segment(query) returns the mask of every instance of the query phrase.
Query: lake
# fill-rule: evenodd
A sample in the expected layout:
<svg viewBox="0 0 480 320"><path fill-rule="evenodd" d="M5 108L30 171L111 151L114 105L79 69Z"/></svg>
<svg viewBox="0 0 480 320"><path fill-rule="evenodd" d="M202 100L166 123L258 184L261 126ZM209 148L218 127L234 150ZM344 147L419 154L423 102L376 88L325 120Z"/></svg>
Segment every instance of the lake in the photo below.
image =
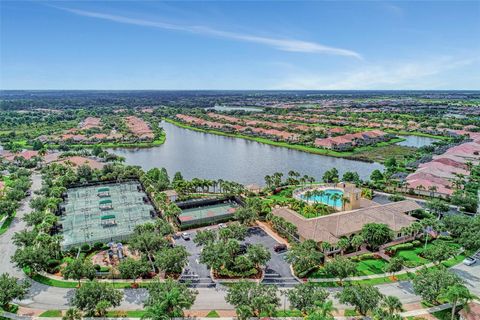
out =
<svg viewBox="0 0 480 320"><path fill-rule="evenodd" d="M168 171L171 178L176 171L181 171L185 179L199 178L232 180L245 184L256 183L264 186L264 176L273 174L275 172L282 172L286 175L291 170L320 179L325 171L335 167L339 170L341 176L346 171L357 171L361 178L368 178L373 170L378 169L383 170L383 165L376 163L368 163L307 153L291 149L273 146L239 138L235 138L199 132L181 128L169 123L161 123L166 133L166 142L159 147L131 149L118 148L107 150L126 158L126 163L132 165L138 165L146 170L156 167L165 167Z"/></svg>
<svg viewBox="0 0 480 320"><path fill-rule="evenodd" d="M403 146L420 148L421 147L430 145L434 142L439 140L437 139L436 139L428 137L409 135L405 136L401 135L398 137L403 138L407 140L398 143L396 144Z"/></svg>
<svg viewBox="0 0 480 320"><path fill-rule="evenodd" d="M260 112L264 110L262 108L254 107L242 107L232 106L216 105L213 109L217 111L235 111L240 110L250 112Z"/></svg>

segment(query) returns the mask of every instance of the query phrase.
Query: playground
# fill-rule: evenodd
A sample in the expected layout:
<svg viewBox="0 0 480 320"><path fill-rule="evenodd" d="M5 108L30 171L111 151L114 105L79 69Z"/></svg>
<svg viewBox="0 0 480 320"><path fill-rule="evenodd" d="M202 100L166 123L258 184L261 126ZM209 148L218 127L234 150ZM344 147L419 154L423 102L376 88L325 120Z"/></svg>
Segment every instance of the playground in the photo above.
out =
<svg viewBox="0 0 480 320"><path fill-rule="evenodd" d="M75 246L79 246L86 243L92 245L98 242L105 243L126 240L137 225L147 222L155 217L155 211L138 182L133 181L74 188L68 190L64 202L61 206L62 216L60 220L62 227L61 231L64 239L62 245L64 250Z"/></svg>

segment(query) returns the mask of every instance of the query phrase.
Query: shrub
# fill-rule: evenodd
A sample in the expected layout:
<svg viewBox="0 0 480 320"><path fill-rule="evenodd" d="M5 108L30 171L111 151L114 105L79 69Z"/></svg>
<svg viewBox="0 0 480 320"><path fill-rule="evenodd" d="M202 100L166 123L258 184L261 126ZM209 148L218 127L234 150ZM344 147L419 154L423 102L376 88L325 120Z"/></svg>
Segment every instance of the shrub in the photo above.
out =
<svg viewBox="0 0 480 320"><path fill-rule="evenodd" d="M370 253L366 253L358 256L352 257L351 260L355 262L358 262L371 259L377 259L374 254Z"/></svg>
<svg viewBox="0 0 480 320"><path fill-rule="evenodd" d="M61 264L61 260L51 259L47 261L47 264L48 268L53 268Z"/></svg>
<svg viewBox="0 0 480 320"><path fill-rule="evenodd" d="M78 251L78 248L76 247L71 247L69 250L70 255L76 255Z"/></svg>
<svg viewBox="0 0 480 320"><path fill-rule="evenodd" d="M392 194L394 195L389 196L388 200L395 202L401 201L406 199L405 198L405 197L401 196L403 195L396 194Z"/></svg>
<svg viewBox="0 0 480 320"><path fill-rule="evenodd" d="M106 266L101 266L100 270L98 271L103 272L109 272L110 270L110 268Z"/></svg>
<svg viewBox="0 0 480 320"><path fill-rule="evenodd" d="M94 268L96 271L100 271L101 270L101 266L99 264L95 264L94 267Z"/></svg>
<svg viewBox="0 0 480 320"><path fill-rule="evenodd" d="M91 246L88 244L83 244L81 247L81 251L84 252L89 252L91 250Z"/></svg>
<svg viewBox="0 0 480 320"><path fill-rule="evenodd" d="M417 240L416 240L409 242L400 244L390 247L386 249L387 254L392 255L399 251L403 250L407 250L412 249L421 245L423 244L419 241Z"/></svg>
<svg viewBox="0 0 480 320"><path fill-rule="evenodd" d="M103 243L99 242L96 242L95 244L94 242L93 249L97 250L101 250L103 247Z"/></svg>

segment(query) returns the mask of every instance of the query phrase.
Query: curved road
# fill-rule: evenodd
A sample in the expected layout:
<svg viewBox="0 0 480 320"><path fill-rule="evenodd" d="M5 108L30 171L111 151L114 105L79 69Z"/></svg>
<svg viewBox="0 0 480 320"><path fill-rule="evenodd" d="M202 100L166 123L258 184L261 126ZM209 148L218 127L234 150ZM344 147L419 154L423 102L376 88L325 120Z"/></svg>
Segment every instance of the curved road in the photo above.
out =
<svg viewBox="0 0 480 320"><path fill-rule="evenodd" d="M66 289L47 286L36 282L32 282L32 286L27 298L19 302L21 306L29 308L46 310L51 309L67 309L69 298L72 296L75 289ZM30 211L29 202L31 198L30 196L23 201L22 207L17 212L17 214L9 230L0 237L0 273L6 272L20 278L26 278L22 271L17 269L11 264L10 259L15 250L12 240L14 233L23 229L26 227L22 219L24 215ZM221 286L218 288L198 288L199 294L192 309L199 310L220 310L232 309L234 308L223 300L226 294L225 287ZM383 294L397 296L405 304L420 302L421 298L414 294L411 283L406 281L396 283L379 285L377 286ZM471 291L476 295L480 295L480 262L474 266L468 267L461 264L451 269L461 276L466 282ZM124 299L121 305L118 309L125 310L129 310L142 309L144 300L146 299L147 293L145 289L124 289ZM32 176L32 195L41 188L41 176L34 172ZM341 289L329 289L332 293ZM336 307L345 307L336 302ZM284 307L282 298L282 308Z"/></svg>

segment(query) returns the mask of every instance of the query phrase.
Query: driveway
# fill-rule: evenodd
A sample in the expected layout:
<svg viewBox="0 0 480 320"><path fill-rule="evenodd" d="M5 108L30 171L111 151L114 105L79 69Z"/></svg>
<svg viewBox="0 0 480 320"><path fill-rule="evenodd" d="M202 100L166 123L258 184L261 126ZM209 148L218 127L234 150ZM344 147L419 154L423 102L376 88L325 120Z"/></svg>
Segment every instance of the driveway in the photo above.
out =
<svg viewBox="0 0 480 320"><path fill-rule="evenodd" d="M289 264L285 260L285 252L280 254L276 253L273 249L275 245L279 244L276 240L268 235L265 231L258 227L253 227L248 230L248 234L246 239L244 242L252 244L261 244L267 248L271 254L271 258L266 265L265 278L263 282L281 285L290 285L298 283L292 275Z"/></svg>
<svg viewBox="0 0 480 320"><path fill-rule="evenodd" d="M274 252L273 247L279 243L259 227L253 227L248 229L247 237L242 243L257 244L261 244L267 248L271 254L271 258L266 266L265 283L282 285L298 283L291 273L289 264L284 259L285 253L279 254ZM188 265L182 277L186 280L191 279L206 284L211 283L210 271L207 266L199 262L200 259L201 247L197 247L193 241L196 235L197 231L202 229L187 231L192 239L190 240L184 240L182 237L175 240L176 244L185 246L190 254Z"/></svg>

